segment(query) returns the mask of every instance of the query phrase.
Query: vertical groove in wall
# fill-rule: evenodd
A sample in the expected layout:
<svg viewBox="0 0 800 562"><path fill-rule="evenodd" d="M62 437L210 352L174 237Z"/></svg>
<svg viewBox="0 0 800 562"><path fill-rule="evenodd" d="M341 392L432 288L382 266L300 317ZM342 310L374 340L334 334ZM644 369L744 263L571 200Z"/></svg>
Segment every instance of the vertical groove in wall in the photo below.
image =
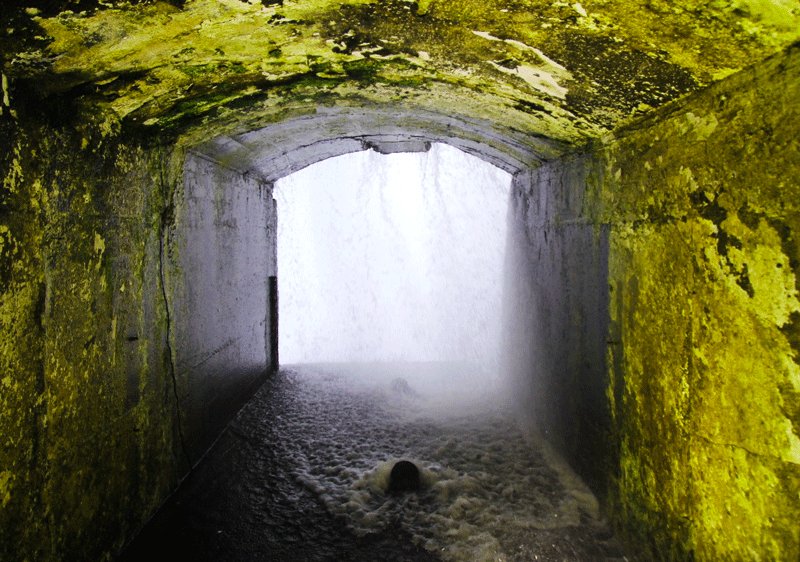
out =
<svg viewBox="0 0 800 562"><path fill-rule="evenodd" d="M172 342L174 336L170 306L166 285L165 264L165 244L169 235L169 230L174 221L174 211L173 190L169 189L169 185L166 180L162 161L159 180L163 199L162 203L163 207L160 216L159 251L159 273L161 294L163 301L165 317L165 351L168 361L168 369L171 382L176 414L176 428L178 435L181 452L188 468L193 465L187 449L183 426L183 413L180 401L177 383L174 353Z"/></svg>

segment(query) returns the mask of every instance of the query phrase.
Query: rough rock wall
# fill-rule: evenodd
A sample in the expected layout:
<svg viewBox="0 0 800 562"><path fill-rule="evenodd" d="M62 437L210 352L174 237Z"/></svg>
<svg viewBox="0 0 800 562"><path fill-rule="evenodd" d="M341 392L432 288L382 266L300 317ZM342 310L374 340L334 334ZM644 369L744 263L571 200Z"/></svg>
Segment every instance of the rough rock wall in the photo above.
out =
<svg viewBox="0 0 800 562"><path fill-rule="evenodd" d="M611 224L609 272L610 289L609 394L619 465L611 485L611 509L620 527L653 558L676 560L797 560L800 556L800 305L797 288L800 274L800 127L800 49L795 48L621 132L597 151L605 161L605 172L593 178L592 207L597 222Z"/></svg>
<svg viewBox="0 0 800 562"><path fill-rule="evenodd" d="M173 271L170 276L171 324L175 354L175 369L182 423L188 456L193 462L198 459L231 418L264 380L269 360L268 278L275 273L276 224L273 209L272 186L251 175L233 171L190 153L186 160L182 185L177 194L175 229L171 237Z"/></svg>
<svg viewBox="0 0 800 562"><path fill-rule="evenodd" d="M18 106L13 117L6 112L0 124L0 288L0 560L104 559L157 507L178 479L174 392L165 367L168 361L161 283L160 237L168 212L170 154L122 142L111 132L102 133L90 123L71 123L69 107L48 107L48 115Z"/></svg>

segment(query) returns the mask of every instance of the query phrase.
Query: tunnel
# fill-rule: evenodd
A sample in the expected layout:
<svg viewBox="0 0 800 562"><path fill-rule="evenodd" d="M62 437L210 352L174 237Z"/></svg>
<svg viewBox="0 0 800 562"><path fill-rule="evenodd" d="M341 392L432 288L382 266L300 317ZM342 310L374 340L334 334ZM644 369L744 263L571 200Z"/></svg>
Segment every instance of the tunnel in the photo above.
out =
<svg viewBox="0 0 800 562"><path fill-rule="evenodd" d="M666 2L502 0L169 0L19 0L2 8L0 143L0 560L115 560L192 475L251 398L280 377L277 246L276 182L319 162L353 152L423 153L438 142L485 161L511 175L503 275L503 370L511 385L518 425L559 458L584 484L632 560L797 560L800 556L800 245L800 48L800 7L789 1Z"/></svg>

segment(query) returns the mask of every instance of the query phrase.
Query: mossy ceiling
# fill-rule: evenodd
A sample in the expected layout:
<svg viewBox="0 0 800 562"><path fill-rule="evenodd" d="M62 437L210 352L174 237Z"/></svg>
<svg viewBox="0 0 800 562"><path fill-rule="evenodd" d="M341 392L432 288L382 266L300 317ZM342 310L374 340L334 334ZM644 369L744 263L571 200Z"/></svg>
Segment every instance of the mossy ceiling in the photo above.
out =
<svg viewBox="0 0 800 562"><path fill-rule="evenodd" d="M69 99L94 115L156 131L242 132L288 112L319 105L381 105L457 114L490 122L498 129L542 137L570 146L599 135L632 118L762 60L800 39L800 5L794 0L643 0L584 0L580 2L533 0L261 0L194 0L166 2L31 1L3 9L2 63L8 111L13 110L15 93L40 100Z"/></svg>

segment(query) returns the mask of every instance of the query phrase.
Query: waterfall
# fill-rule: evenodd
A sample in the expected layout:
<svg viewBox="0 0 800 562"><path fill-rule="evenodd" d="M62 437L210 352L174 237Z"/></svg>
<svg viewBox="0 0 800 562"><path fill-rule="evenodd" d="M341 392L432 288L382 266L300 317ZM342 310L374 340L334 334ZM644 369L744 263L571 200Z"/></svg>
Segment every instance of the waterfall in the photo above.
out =
<svg viewBox="0 0 800 562"><path fill-rule="evenodd" d="M510 174L448 145L434 144L429 152L384 155L369 151L339 156L308 167L278 181L275 192L279 212L278 263L280 290L281 352L282 362L466 361L495 369L499 342L502 280Z"/></svg>

